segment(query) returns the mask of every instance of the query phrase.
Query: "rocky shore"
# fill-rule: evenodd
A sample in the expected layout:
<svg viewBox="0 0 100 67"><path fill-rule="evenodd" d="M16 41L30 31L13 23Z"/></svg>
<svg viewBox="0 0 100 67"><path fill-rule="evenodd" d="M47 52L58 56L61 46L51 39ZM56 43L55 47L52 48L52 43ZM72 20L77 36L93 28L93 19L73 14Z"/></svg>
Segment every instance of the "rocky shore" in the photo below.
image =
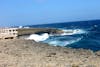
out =
<svg viewBox="0 0 100 67"><path fill-rule="evenodd" d="M38 43L35 42L31 40L15 39L11 40L0 40L0 67L100 67L100 51L94 52L90 50L79 49L75 49L69 48L59 47L49 46L48 44Z"/></svg>
<svg viewBox="0 0 100 67"><path fill-rule="evenodd" d="M18 31L18 36L20 36L32 34L37 34L42 33L55 34L59 34L63 33L63 31L58 29L52 28L20 28L16 31Z"/></svg>

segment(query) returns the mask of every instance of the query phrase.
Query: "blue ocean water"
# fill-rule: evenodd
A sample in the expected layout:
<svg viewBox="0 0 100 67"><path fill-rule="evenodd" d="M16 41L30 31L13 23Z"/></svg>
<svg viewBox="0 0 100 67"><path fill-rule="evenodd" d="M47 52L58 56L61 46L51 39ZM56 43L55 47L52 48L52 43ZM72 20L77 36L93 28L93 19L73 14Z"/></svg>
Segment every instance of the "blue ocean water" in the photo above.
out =
<svg viewBox="0 0 100 67"><path fill-rule="evenodd" d="M100 50L100 20L92 20L90 21L85 21L71 22L67 22L61 23L63 22L59 23L48 24L36 25L32 25L28 27L30 27L34 28L32 27L39 28L55 28L60 29L66 32L60 35L51 36L46 40L41 42L46 43L47 43L54 46L61 46L66 47L77 48L90 49L94 51Z"/></svg>

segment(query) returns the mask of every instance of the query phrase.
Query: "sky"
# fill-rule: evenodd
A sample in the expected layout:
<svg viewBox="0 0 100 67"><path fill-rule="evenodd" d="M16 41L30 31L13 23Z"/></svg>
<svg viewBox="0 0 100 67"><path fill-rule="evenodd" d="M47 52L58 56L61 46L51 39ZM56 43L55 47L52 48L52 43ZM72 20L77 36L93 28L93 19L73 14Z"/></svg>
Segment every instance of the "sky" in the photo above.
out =
<svg viewBox="0 0 100 67"><path fill-rule="evenodd" d="M42 24L62 22L79 21L87 20L100 19L100 0L0 0L0 26L11 26L16 25L14 26L19 25L27 25Z"/></svg>

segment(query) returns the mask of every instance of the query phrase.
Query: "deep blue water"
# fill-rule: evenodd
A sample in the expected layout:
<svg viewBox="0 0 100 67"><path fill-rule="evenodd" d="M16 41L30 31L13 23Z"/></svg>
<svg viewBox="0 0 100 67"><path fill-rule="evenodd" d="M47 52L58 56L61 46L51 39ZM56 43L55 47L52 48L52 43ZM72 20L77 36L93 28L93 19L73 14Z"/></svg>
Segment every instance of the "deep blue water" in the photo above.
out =
<svg viewBox="0 0 100 67"><path fill-rule="evenodd" d="M90 49L94 51L100 50L100 20L94 20L90 21L85 21L71 22L67 22L61 23L63 22L59 23L49 24L36 25L32 25L28 27L44 28L55 28L63 30L67 30L65 31L70 30L76 32L74 33L70 33L70 35L64 35L60 36L62 35L56 36L51 36L46 40L42 42L47 43L51 45L57 46L70 47L75 48L79 48Z"/></svg>

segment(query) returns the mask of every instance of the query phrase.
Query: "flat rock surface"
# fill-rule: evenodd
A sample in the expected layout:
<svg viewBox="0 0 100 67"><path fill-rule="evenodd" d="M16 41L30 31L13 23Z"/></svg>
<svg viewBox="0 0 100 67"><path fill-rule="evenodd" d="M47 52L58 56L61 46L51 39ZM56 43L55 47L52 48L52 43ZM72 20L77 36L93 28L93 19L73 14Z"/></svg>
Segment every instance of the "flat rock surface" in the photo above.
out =
<svg viewBox="0 0 100 67"><path fill-rule="evenodd" d="M100 51L96 52L94 52L90 50L78 49L74 49L61 47L57 47L46 45L48 44L37 43L33 41L29 40L16 39L14 40L0 40L0 67L100 67Z"/></svg>

